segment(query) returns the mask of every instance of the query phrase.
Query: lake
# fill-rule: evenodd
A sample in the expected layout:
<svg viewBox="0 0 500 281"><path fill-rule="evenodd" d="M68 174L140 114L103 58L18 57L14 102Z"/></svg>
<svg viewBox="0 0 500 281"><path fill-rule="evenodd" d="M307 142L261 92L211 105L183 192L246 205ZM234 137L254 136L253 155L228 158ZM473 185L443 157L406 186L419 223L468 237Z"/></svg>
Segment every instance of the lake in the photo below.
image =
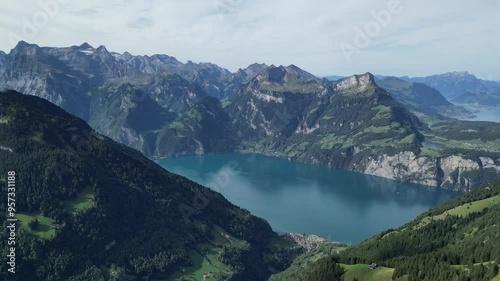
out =
<svg viewBox="0 0 500 281"><path fill-rule="evenodd" d="M391 228L396 228L413 219L419 214L441 203L460 195L461 194L437 188L399 182L342 170L335 170L293 162L282 159L253 154L232 153L215 155L193 156L159 160L159 164L171 172L182 175L198 183L209 187L221 193L234 204L250 211L254 214L267 220L276 232L314 233L333 241L355 244L384 230Z"/></svg>
<svg viewBox="0 0 500 281"><path fill-rule="evenodd" d="M478 112L473 114L476 116L474 118L466 119L464 120L473 121L485 121L496 122L500 122L500 109L482 109Z"/></svg>

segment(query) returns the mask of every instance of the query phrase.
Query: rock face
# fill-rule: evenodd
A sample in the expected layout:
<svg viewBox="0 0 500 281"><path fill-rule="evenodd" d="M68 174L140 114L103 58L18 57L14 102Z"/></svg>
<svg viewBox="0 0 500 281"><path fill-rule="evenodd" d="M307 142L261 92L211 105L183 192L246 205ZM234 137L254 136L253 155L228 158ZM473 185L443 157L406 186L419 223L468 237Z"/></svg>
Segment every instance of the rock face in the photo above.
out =
<svg viewBox="0 0 500 281"><path fill-rule="evenodd" d="M438 185L437 171L436 162L427 157L419 157L410 151L405 151L393 156L383 155L376 158L369 157L366 161L365 164L360 167L356 166L353 170L368 174L396 180L410 181L426 185L434 186Z"/></svg>
<svg viewBox="0 0 500 281"><path fill-rule="evenodd" d="M356 88L360 90L365 90L367 86L375 84L375 80L373 75L370 73L365 73L367 74L359 75L355 75L345 79L341 80L336 86L336 90L340 91L344 91L350 89Z"/></svg>
<svg viewBox="0 0 500 281"><path fill-rule="evenodd" d="M29 44L21 41L8 55L1 59L0 70L0 90L6 90L13 89L29 95L34 95L44 98L78 116L84 118L88 118L88 114L89 99L87 94L88 88L87 81L75 75L74 71L38 46Z"/></svg>
<svg viewBox="0 0 500 281"><path fill-rule="evenodd" d="M386 178L411 182L432 186L439 186L448 189L460 191L470 191L479 186L485 185L491 182L490 177L497 177L500 170L499 161L486 157L482 157L476 160L469 159L458 156L452 156L435 159L428 157L419 157L409 150L392 156L384 155L374 158L368 158L365 163L354 167L353 170L367 174L378 176Z"/></svg>
<svg viewBox="0 0 500 281"><path fill-rule="evenodd" d="M143 151L144 144L149 142L150 135L147 132L158 130L162 128L177 118L177 114L164 108L157 103L148 95L137 88L129 84L124 84L119 87L102 88L100 94L93 98L91 108L91 116L89 123L94 129L119 142Z"/></svg>
<svg viewBox="0 0 500 281"><path fill-rule="evenodd" d="M205 97L195 104L191 109L181 116L174 122L158 131L155 137L155 143L149 143L149 147L143 149L146 155L157 158L187 155L201 155L207 153L217 153L233 151L235 143L235 136L231 130L231 122L228 115L224 112L218 100L212 97Z"/></svg>

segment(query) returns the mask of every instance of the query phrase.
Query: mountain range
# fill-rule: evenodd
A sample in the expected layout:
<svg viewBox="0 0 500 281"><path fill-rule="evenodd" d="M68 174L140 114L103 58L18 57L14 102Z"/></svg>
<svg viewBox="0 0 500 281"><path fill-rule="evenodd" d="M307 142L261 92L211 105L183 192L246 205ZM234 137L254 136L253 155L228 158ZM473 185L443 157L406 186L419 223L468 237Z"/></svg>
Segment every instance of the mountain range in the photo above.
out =
<svg viewBox="0 0 500 281"><path fill-rule="evenodd" d="M448 99L453 102L464 104L485 106L492 107L496 107L500 106L500 83L493 81L482 80L471 74L465 71L460 72L452 72L424 77L413 77L415 78L404 77L400 78L410 82L424 83L438 90Z"/></svg>
<svg viewBox="0 0 500 281"><path fill-rule="evenodd" d="M210 63L182 63L167 55L137 56L110 52L103 46L96 48L86 44L64 48L41 47L21 41L9 54L0 59L0 89L10 89L44 98L86 121L100 133L138 150L153 159L186 155L239 151L260 153L332 168L340 168L383 177L464 191L468 191L500 178L500 152L494 144L500 138L496 134L500 124L464 122L446 118L462 109L449 103L437 90L418 82L408 82L391 77L378 80L370 73L356 75L334 82L319 78L294 65L284 66L253 64L234 73Z"/></svg>
<svg viewBox="0 0 500 281"><path fill-rule="evenodd" d="M376 82L378 85L386 90L397 100L402 103L405 107L414 112L418 113L422 116L434 116L455 117L464 114L465 108L457 106L451 103L437 90L423 83L413 82L408 82L395 77L386 77Z"/></svg>
<svg viewBox="0 0 500 281"><path fill-rule="evenodd" d="M410 77L406 76L398 77L398 79L411 83L416 83L425 85L439 91L438 96L442 96L452 103L465 106L467 108L458 108L462 111L469 109L473 111L477 107L496 107L500 106L500 83L497 81L481 79L465 71L451 72L423 77ZM375 75L376 81L379 82L386 79L396 79L392 76L380 75ZM345 78L344 76L327 76L325 78L331 81L336 81ZM450 117L459 117L455 111L449 111ZM425 100L420 100L425 103Z"/></svg>

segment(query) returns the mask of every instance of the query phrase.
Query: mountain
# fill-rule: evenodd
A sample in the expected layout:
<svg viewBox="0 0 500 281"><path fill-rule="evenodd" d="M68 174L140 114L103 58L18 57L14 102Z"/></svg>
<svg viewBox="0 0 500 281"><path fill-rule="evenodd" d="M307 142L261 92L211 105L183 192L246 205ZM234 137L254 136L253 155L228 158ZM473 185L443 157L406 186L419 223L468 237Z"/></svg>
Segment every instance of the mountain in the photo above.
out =
<svg viewBox="0 0 500 281"><path fill-rule="evenodd" d="M9 54L4 57L0 73L1 82L0 89L11 89L21 91L26 94L35 95L45 98L79 116L88 121L88 107L91 94L103 86L118 86L124 83L131 83L137 86L144 86L143 90L157 92L171 92L170 88L163 89L162 86L170 86L166 81L160 81L166 77L177 76L184 80L175 82L197 95L225 96L222 92L225 88L222 82L233 76L230 72L213 64L205 63L198 64L191 62L184 64L167 55L143 56L133 56L129 53L119 54L110 52L103 46L95 48L86 43L81 45L62 48L42 47L24 42L20 42ZM58 83L54 82L56 78Z"/></svg>
<svg viewBox="0 0 500 281"><path fill-rule="evenodd" d="M232 151L236 143L236 139L231 130L231 121L218 100L212 97L205 97L195 104L191 109L181 116L174 122L160 130L157 135L155 147L150 154L154 157L169 157L187 155L197 155L209 153L218 153Z"/></svg>
<svg viewBox="0 0 500 281"><path fill-rule="evenodd" d="M356 76L342 81L335 85L323 84L323 81L308 73L298 70L295 66L270 68L252 80L243 91L238 94L227 108L238 135L242 135L247 143L252 140L258 144L251 143L246 146L275 151L280 148L286 157L298 160L311 159L313 163L326 160L313 159L307 152L321 149L347 153L341 144L348 144L350 140L354 141L353 145L364 141L362 137L364 130L373 124L365 122L377 114L378 110L363 111L362 106L371 109L380 100L380 104L395 105L394 114L398 114L404 110L384 91L376 86L371 75ZM416 118L407 115L404 127L418 126ZM388 114L388 120L382 119L380 126L390 125L392 115ZM366 136L375 142L378 136ZM360 112L367 112L367 116L358 116ZM405 138L408 134L402 132L401 139ZM357 134L356 140L349 138ZM381 140L386 137L380 134ZM333 156L322 155L328 158Z"/></svg>
<svg viewBox="0 0 500 281"><path fill-rule="evenodd" d="M63 63L55 57L49 54L36 45L32 45L25 42L20 42L7 56L3 58L4 63L0 66L0 90L14 89L30 95L38 96L48 100L55 104L63 107L70 112L85 119L89 117L89 106L90 100L88 95L89 87L88 81L80 77L78 73Z"/></svg>
<svg viewBox="0 0 500 281"><path fill-rule="evenodd" d="M325 264L334 264L345 269L344 279L320 279L324 280L343 280L350 281L354 278L377 281L388 280L419 280L424 281L447 280L470 280L487 281L500 279L499 265L500 261L500 246L498 217L500 216L500 183L496 183L445 203L420 215L413 221L408 223L397 229L389 229L353 247L348 247L343 251L336 250L332 251L330 246L326 246L298 258L287 271L271 277L271 281L291 280L321 280L317 279L300 278L297 272L313 272L317 275L326 275L333 266L326 267ZM376 269L370 269L369 265L374 263Z"/></svg>
<svg viewBox="0 0 500 281"><path fill-rule="evenodd" d="M265 64L261 64L255 63L243 69L240 69L234 73L222 82L224 86L224 96L223 98L227 99L237 94L244 86L247 83L253 78L268 68L270 67Z"/></svg>
<svg viewBox="0 0 500 281"><path fill-rule="evenodd" d="M424 125L385 90L377 85L372 74L356 75L334 83L327 83L309 74L298 71L293 67L281 67L270 68L253 79L240 93L229 100L226 110L232 121L234 133L241 140L235 149L239 151L248 151L281 157L296 161L333 168L340 168L402 181L407 181L465 191L469 191L499 178L498 168L499 151L490 146L498 136L491 135L485 142L484 151L477 153L469 150L468 146L456 146L470 141L457 141L464 136L452 135L451 130L444 134L438 133L441 129L455 126L453 121L437 124L431 129ZM461 124L468 130L471 140L483 136L477 130L473 130L474 124ZM441 143L435 147L428 147L428 141ZM491 162L492 166L485 164Z"/></svg>
<svg viewBox="0 0 500 281"><path fill-rule="evenodd" d="M204 90L196 84L190 83L186 80L175 74L168 74L166 75L159 75L142 77L138 79L132 80L133 83L165 109L178 115L180 115L188 111L198 101L207 96Z"/></svg>
<svg viewBox="0 0 500 281"><path fill-rule="evenodd" d="M245 77L248 81L251 77L252 78L259 74L265 70L271 66L269 66L263 63L259 64L260 63L255 63L250 65L244 69L243 70L247 76Z"/></svg>
<svg viewBox="0 0 500 281"><path fill-rule="evenodd" d="M448 101L446 99L439 91L422 83L414 83L405 81L395 77L387 77L376 82L378 85L390 93L393 97L407 108L413 111L427 115L434 116L448 116L452 117L464 113L465 109L455 106Z"/></svg>
<svg viewBox="0 0 500 281"><path fill-rule="evenodd" d="M6 254L2 258L0 276L5 280L132 280L164 280L170 276L182 274L186 280L199 280L204 273L218 280L266 280L269 275L285 268L300 249L293 244L282 239L272 231L267 222L231 204L219 194L186 179L168 172L136 151L98 134L85 122L43 99L10 91L0 94L0 161L1 180L5 185L7 180L16 182L15 213L17 231L16 242L16 274L9 273ZM0 193L0 207L7 211L7 193ZM0 246L7 249L7 231L0 232ZM7 212L1 212L0 217L4 222L7 218Z"/></svg>
<svg viewBox="0 0 500 281"><path fill-rule="evenodd" d="M177 74L191 83L199 85L208 95L222 99L226 96L222 82L227 79L232 75L228 70L211 63L196 63L189 61L186 63L182 63L173 57L165 55L141 56L133 56L127 53L121 55L117 55L117 59L122 63L142 73L151 74L159 74L166 73Z"/></svg>
<svg viewBox="0 0 500 281"><path fill-rule="evenodd" d="M181 63L175 58L167 55L139 56L134 56L127 52L121 54L109 52L104 45L95 48L86 43L79 46L74 46L67 48L43 48L50 54L64 62L86 74L98 84L103 84L114 79L125 78L129 78L139 74L147 74L153 76L171 74L176 74L191 83L199 85L206 93L212 96L219 97L223 96L223 88L221 82L232 75L228 70L211 63L194 63L190 61L186 63Z"/></svg>
<svg viewBox="0 0 500 281"><path fill-rule="evenodd" d="M5 63L0 69L0 89L6 90L11 89L25 92L27 94L42 97L84 119L100 132L118 141L139 149L149 140L149 131L161 129L166 123L174 121L177 117L186 112L198 101L207 95L197 84L190 83L176 74L160 74L154 75L142 72L120 62L120 56L111 53L103 46L95 48L86 43L81 45L64 48L39 47L21 41L4 59ZM131 100L121 89L133 88L137 95ZM125 107L131 109L136 105L138 107L128 112L121 112ZM146 124L130 127L133 122Z"/></svg>
<svg viewBox="0 0 500 281"><path fill-rule="evenodd" d="M403 77L401 79L411 82L422 83L426 84L440 91L447 99L451 100L468 92L482 92L496 95L500 95L500 84L496 82L482 80L477 78L473 75L465 71L463 72L452 72L424 77L417 77L413 78Z"/></svg>
<svg viewBox="0 0 500 281"><path fill-rule="evenodd" d="M115 79L126 78L138 74L138 71L128 67L125 65L121 65L115 56L107 50L105 46L101 46L95 48L86 43L79 46L75 46L64 48L58 48L46 47L42 48L44 52L56 58L75 71L84 75L92 85L101 85L109 82Z"/></svg>
<svg viewBox="0 0 500 281"><path fill-rule="evenodd" d="M99 93L92 100L89 124L97 131L119 142L141 150L149 141L148 132L158 130L177 119L177 114L166 109L156 102L148 95L136 87L130 84L124 84L118 87L112 87L102 88Z"/></svg>

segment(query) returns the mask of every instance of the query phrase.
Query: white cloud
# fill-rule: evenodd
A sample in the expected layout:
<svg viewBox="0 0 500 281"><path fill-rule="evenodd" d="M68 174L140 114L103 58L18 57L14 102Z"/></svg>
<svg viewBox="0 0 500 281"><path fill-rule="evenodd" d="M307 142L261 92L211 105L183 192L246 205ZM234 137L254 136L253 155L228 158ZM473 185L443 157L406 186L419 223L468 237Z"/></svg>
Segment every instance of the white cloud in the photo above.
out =
<svg viewBox="0 0 500 281"><path fill-rule="evenodd" d="M403 12L393 15L389 24L381 29L379 34L370 40L370 44L347 61L339 48L340 42L353 43L356 27L362 29L374 19L372 13L386 9L389 2L398 0L352 1L312 0L146 0L114 0L106 1L90 0L84 1L64 0L67 4L59 4L59 12L49 17L47 23L42 26L34 25L39 30L25 40L45 46L66 46L80 44L85 41L95 46L106 45L109 50L139 54L165 53L176 57L182 61L209 61L234 70L255 62L262 62L278 64L295 64L315 74L346 74L367 72L401 75L423 75L456 70L467 70L484 77L492 76L500 80L499 54L500 40L497 35L500 25L498 18L500 3L492 0L480 0L473 2L461 0L421 1L399 0ZM44 12L39 4L63 0L5 0L5 4L0 13L0 49L7 51L12 48L9 38L13 34L22 35L26 20L33 22L33 16Z"/></svg>

